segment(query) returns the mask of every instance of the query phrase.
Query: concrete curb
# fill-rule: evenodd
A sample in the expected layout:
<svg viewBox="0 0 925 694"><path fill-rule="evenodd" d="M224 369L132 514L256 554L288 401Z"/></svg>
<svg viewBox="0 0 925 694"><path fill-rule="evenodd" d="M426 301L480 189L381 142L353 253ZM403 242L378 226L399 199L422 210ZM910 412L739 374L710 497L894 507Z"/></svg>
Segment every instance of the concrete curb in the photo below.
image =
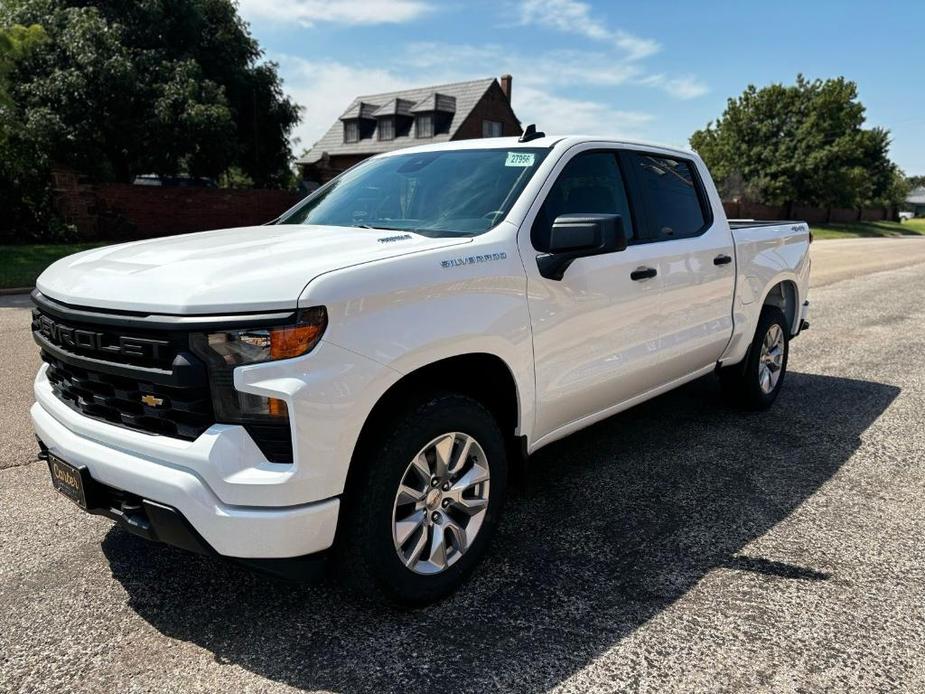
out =
<svg viewBox="0 0 925 694"><path fill-rule="evenodd" d="M27 294L31 293L35 287L22 287L20 288L0 288L0 296L10 295Z"/></svg>

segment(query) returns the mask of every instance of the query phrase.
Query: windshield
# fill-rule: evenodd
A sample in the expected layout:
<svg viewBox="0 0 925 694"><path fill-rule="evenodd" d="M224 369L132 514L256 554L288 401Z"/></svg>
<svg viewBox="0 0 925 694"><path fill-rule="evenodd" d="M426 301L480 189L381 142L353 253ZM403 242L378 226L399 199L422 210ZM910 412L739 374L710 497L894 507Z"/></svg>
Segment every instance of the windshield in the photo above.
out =
<svg viewBox="0 0 925 694"><path fill-rule="evenodd" d="M433 151L395 155L367 161L346 173L308 198L294 210L280 219L278 224L314 224L410 231L431 236L474 236L489 230L503 219L549 150L537 149L495 149Z"/></svg>

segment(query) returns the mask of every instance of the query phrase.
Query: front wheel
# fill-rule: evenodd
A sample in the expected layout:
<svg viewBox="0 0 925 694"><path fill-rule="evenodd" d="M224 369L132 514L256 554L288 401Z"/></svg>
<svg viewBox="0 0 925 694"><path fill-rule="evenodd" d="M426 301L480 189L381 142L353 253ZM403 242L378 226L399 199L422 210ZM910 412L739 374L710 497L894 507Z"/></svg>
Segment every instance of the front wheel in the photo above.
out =
<svg viewBox="0 0 925 694"><path fill-rule="evenodd" d="M483 556L498 520L506 488L507 466L503 436L492 414L478 402L465 396L449 393L431 398L380 428L388 432L379 445L369 442L357 463L362 466L341 518L344 528L340 570L346 581L363 592L380 592L399 602L414 605L426 604L446 596L460 585Z"/></svg>
<svg viewBox="0 0 925 694"><path fill-rule="evenodd" d="M760 315L756 332L746 358L739 364L720 369L721 383L726 394L734 404L750 410L761 410L769 408L776 399L781 389L786 373L789 350L789 332L785 315L779 308L772 306L765 306Z"/></svg>

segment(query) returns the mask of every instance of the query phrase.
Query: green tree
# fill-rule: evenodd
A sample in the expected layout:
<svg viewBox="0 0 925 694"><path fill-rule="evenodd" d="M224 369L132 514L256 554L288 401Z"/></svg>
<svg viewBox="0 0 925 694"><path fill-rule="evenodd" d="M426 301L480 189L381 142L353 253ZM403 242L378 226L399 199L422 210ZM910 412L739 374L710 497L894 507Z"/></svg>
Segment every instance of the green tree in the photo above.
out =
<svg viewBox="0 0 925 694"><path fill-rule="evenodd" d="M41 26L36 25L28 26L15 25L8 28L0 27L0 108L8 109L12 108L13 103L10 97L10 74L19 60L32 49L46 38L45 33Z"/></svg>
<svg viewBox="0 0 925 694"><path fill-rule="evenodd" d="M5 0L0 9L0 26L39 24L49 38L16 60L10 72L9 94L19 114L23 137L43 152L47 161L70 166L98 180L130 181L138 173L177 174L217 177L232 166L242 171L258 186L282 186L291 181L289 134L299 118L299 109L283 94L276 66L266 62L231 0L117 0L98 3L76 0Z"/></svg>
<svg viewBox="0 0 925 694"><path fill-rule="evenodd" d="M0 199L3 203L3 211L0 217L0 237L22 238L22 231L40 225L46 229L51 221L49 214L50 194L45 153L24 135L25 127L12 95L14 85L13 74L19 62L47 39L42 27L14 25L6 28L0 27Z"/></svg>
<svg viewBox="0 0 925 694"><path fill-rule="evenodd" d="M710 167L724 197L739 197L774 205L797 204L850 207L869 204L888 205L901 199L904 186L902 174L888 156L889 132L880 128L864 129L865 109L859 101L855 83L841 78L809 81L799 74L794 85L775 84L759 89L751 84L739 98L728 100L727 107L720 119L691 135L690 142Z"/></svg>

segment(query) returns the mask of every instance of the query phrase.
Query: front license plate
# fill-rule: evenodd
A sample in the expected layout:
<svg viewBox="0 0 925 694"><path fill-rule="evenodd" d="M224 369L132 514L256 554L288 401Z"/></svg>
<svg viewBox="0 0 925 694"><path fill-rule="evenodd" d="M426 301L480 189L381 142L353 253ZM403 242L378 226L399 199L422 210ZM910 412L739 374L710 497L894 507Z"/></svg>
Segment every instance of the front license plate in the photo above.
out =
<svg viewBox="0 0 925 694"><path fill-rule="evenodd" d="M86 510L87 508L83 477L79 469L65 462L53 454L49 454L48 462L54 488Z"/></svg>

